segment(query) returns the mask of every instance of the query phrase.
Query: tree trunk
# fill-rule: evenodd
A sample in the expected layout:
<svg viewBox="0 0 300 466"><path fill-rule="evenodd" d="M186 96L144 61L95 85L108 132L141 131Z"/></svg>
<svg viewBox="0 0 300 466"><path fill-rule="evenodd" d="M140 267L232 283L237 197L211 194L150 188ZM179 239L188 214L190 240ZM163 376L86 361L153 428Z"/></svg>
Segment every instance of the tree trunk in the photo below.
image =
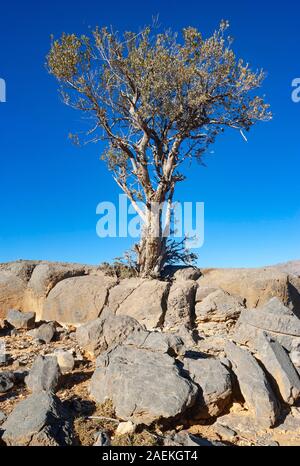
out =
<svg viewBox="0 0 300 466"><path fill-rule="evenodd" d="M149 277L158 278L164 265L166 242L167 238L163 237L162 230L162 226L161 211L152 211L149 209L146 216L147 222L144 226L140 242L137 248L138 254L138 264L139 274L143 277Z"/></svg>

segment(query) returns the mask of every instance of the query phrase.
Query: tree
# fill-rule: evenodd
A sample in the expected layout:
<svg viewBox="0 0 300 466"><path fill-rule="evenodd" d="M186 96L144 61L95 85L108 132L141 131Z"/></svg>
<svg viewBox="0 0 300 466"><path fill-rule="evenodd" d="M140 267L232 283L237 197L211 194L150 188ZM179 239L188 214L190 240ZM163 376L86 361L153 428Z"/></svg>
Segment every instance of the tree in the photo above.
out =
<svg viewBox="0 0 300 466"><path fill-rule="evenodd" d="M261 86L264 76L262 71L253 72L243 60L237 58L232 49L232 39L226 36L228 22L223 21L210 38L204 38L198 30L192 27L185 28L180 36L169 30L159 33L154 26L143 28L139 33L127 32L122 36L105 28L94 30L90 37L64 33L59 40L52 39L51 49L47 57L48 71L58 79L65 103L92 117L93 125L87 133L85 142L104 140L107 144L102 157L112 172L115 181L128 197L144 223L140 241L136 248L138 270L142 276L158 276L166 263L172 256L171 246L175 247L176 257L180 258L178 246L168 240L166 232L170 229L173 196L177 184L185 179L185 161L189 159L201 160L206 150L227 127L248 131L255 122L270 120L269 107L261 97L252 92ZM161 210L156 206L167 203L166 223L163 227ZM144 208L140 209L139 201L143 201ZM185 257L190 257L184 250Z"/></svg>

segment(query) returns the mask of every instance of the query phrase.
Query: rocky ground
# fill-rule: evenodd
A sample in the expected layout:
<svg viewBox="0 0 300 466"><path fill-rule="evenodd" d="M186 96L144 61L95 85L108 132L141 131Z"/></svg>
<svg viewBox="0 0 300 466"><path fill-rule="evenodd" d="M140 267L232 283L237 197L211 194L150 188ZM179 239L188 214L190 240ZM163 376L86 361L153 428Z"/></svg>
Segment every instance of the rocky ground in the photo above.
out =
<svg viewBox="0 0 300 466"><path fill-rule="evenodd" d="M170 269L163 280L149 280L108 276L96 267L27 261L0 265L0 444L5 445L244 445L300 445L300 273L299 262L261 269L213 269L202 271L195 269Z"/></svg>

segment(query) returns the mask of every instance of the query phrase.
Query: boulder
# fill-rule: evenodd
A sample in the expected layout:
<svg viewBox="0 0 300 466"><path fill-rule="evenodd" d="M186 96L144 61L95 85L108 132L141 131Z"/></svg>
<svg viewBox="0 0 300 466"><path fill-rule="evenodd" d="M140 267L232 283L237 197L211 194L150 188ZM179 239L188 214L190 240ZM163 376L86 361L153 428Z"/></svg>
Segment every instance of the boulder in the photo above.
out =
<svg viewBox="0 0 300 466"><path fill-rule="evenodd" d="M107 307L99 318L80 326L76 330L76 338L78 345L93 357L107 350L110 346L122 343L128 336L132 332L136 329L141 329L142 327L136 320L131 317L123 315L114 315Z"/></svg>
<svg viewBox="0 0 300 466"><path fill-rule="evenodd" d="M213 336L208 336L201 338L200 339L197 343L197 351L213 356L221 357L225 356L225 349L224 349L228 339L226 335L214 335L216 336L211 335Z"/></svg>
<svg viewBox="0 0 300 466"><path fill-rule="evenodd" d="M238 320L232 338L237 342L244 345L250 346L256 338L264 332L274 339L276 339L283 347L289 351L291 351L296 343L300 345L300 337L299 333L300 325L300 321L291 309L286 306L277 298L272 298L270 301L256 310L243 311Z"/></svg>
<svg viewBox="0 0 300 466"><path fill-rule="evenodd" d="M24 299L24 307L27 309L32 309L36 311L38 321L41 317L43 312L43 306L47 296L57 283L67 278L85 275L87 272L87 267L79 264L48 262L41 262L35 267L29 280Z"/></svg>
<svg viewBox="0 0 300 466"><path fill-rule="evenodd" d="M39 261L25 260L16 260L18 261L14 261L0 264L0 274L3 272L7 272L19 278L23 281L27 283L30 279L34 269L39 263Z"/></svg>
<svg viewBox="0 0 300 466"><path fill-rule="evenodd" d="M52 356L38 356L34 362L30 371L28 375L25 379L25 383L31 392L35 393L40 391L55 392L58 388L61 373L56 357Z"/></svg>
<svg viewBox="0 0 300 466"><path fill-rule="evenodd" d="M214 269L202 270L203 274L198 281L199 287L203 287L207 286L212 287L221 288L228 293L237 295L246 300L246 304L248 308L255 308L264 304L269 301L272 297L278 297L283 303L292 307L294 306L293 301L295 297L294 285L291 285L289 275L285 272L271 268L244 269ZM296 295L296 301L298 306L298 299Z"/></svg>
<svg viewBox="0 0 300 466"><path fill-rule="evenodd" d="M266 303L263 306L259 307L259 310L270 312L274 314L281 315L288 315L293 316L295 315L293 311L288 307L284 305L280 299L277 297L273 297L275 298L272 298Z"/></svg>
<svg viewBox="0 0 300 466"><path fill-rule="evenodd" d="M144 282L144 280L140 278L136 278L132 277L133 278L126 278L120 281L120 283L110 289L109 293L108 302L108 306L111 311L115 313L125 300L129 297L132 292Z"/></svg>
<svg viewBox="0 0 300 466"><path fill-rule="evenodd" d="M0 271L0 319L5 318L6 314L9 309L22 309L23 305L24 294L27 284L26 282L17 276L10 272Z"/></svg>
<svg viewBox="0 0 300 466"><path fill-rule="evenodd" d="M129 420L137 424L143 423L147 425L160 420L174 418L180 415L196 401L197 388L192 382L182 375L174 359L168 355L131 346L121 345L106 352L97 358L96 369L92 377L90 387L90 393L95 402L102 403L109 398L113 402L117 417L123 420Z"/></svg>
<svg viewBox="0 0 300 466"><path fill-rule="evenodd" d="M116 311L117 315L127 315L134 318L150 330L162 326L167 306L167 296L170 286L168 282L157 280L144 280L121 304Z"/></svg>
<svg viewBox="0 0 300 466"><path fill-rule="evenodd" d="M93 320L101 314L107 299L109 288L116 284L116 279L103 275L94 275L69 278L59 282L49 293L44 304L41 318L48 321L55 321L62 323L77 325Z"/></svg>
<svg viewBox="0 0 300 466"><path fill-rule="evenodd" d="M43 391L35 393L24 400L19 402L7 419L1 427L4 431L2 439L9 446L61 446L72 445L73 441L73 437L72 426L69 415L61 402L55 395Z"/></svg>
<svg viewBox="0 0 300 466"><path fill-rule="evenodd" d="M220 290L220 288L213 287L207 286L199 286L199 282L198 284L197 291L196 293L195 300L196 303L201 302L209 295L214 292Z"/></svg>
<svg viewBox="0 0 300 466"><path fill-rule="evenodd" d="M201 275L201 271L197 267L193 267L187 266L185 267L178 267L178 269L174 272L173 277L177 280L183 280L181 281L188 280L195 280L199 279Z"/></svg>
<svg viewBox="0 0 300 466"><path fill-rule="evenodd" d="M171 330L176 330L183 325L189 328L191 327L194 319L195 305L195 296L197 288L197 282L190 280L175 280L170 289L167 302L167 309L164 320L164 329Z"/></svg>
<svg viewBox="0 0 300 466"><path fill-rule="evenodd" d="M74 358L70 351L62 350L58 350L53 354L56 356L59 367L62 374L65 374L70 372L74 369L75 362Z"/></svg>
<svg viewBox="0 0 300 466"><path fill-rule="evenodd" d="M277 419L278 411L278 404L273 391L265 373L251 353L245 349L240 348L228 340L225 347L226 355L232 364L232 368L237 377L237 378L242 395L250 412L254 414L257 421L262 428L268 428L274 425Z"/></svg>
<svg viewBox="0 0 300 466"><path fill-rule="evenodd" d="M253 312L252 310L248 310L242 311L240 321L248 324L259 329L278 334L288 335L294 337L300 337L300 321L295 315L279 314L272 312L268 310L260 309L259 312Z"/></svg>
<svg viewBox="0 0 300 466"><path fill-rule="evenodd" d="M34 328L35 324L35 313L33 312L21 312L17 310L15 310L11 309L7 311L6 320L12 326L17 329L30 329Z"/></svg>
<svg viewBox="0 0 300 466"><path fill-rule="evenodd" d="M207 336L213 336L225 334L229 332L236 322L241 312L244 308L243 299L236 296L232 296L228 293L220 289L219 289L211 293L210 293L199 302L196 303L195 310L195 320L200 332Z"/></svg>
<svg viewBox="0 0 300 466"><path fill-rule="evenodd" d="M54 322L48 322L50 323L45 323L39 326L34 332L34 338L39 341L46 344L50 343L53 338L55 334L55 327L56 329Z"/></svg>
<svg viewBox="0 0 300 466"><path fill-rule="evenodd" d="M169 447L174 446L194 447L205 446L221 446L225 445L218 441L213 441L200 437L196 436L192 434L187 431L183 431L167 435L164 439L164 445Z"/></svg>
<svg viewBox="0 0 300 466"><path fill-rule="evenodd" d="M265 333L272 338L277 340L287 351L292 351L292 347L296 339L300 344L300 337L295 337L291 335L276 333L264 330L251 325L244 321L242 314L241 317L238 321L233 333L232 333L231 337L233 340L241 345L244 345L249 347L253 347L253 341L263 333Z"/></svg>
<svg viewBox="0 0 300 466"><path fill-rule="evenodd" d="M183 362L185 370L187 370L191 379L199 388L199 398L192 410L193 419L204 419L217 416L222 413L231 401L232 397L232 385L231 376L228 370L217 358L205 357L192 358L186 357Z"/></svg>
<svg viewBox="0 0 300 466"><path fill-rule="evenodd" d="M201 276L201 272L199 268L191 266L183 266L169 265L164 268L162 275L166 278L180 280L196 280Z"/></svg>
<svg viewBox="0 0 300 466"><path fill-rule="evenodd" d="M141 328L140 329L136 329L125 339L125 345L137 347L143 349L165 353L175 357L183 353L185 349L183 341L180 336L174 335L176 334L154 331L148 331Z"/></svg>
<svg viewBox="0 0 300 466"><path fill-rule="evenodd" d="M9 371L4 371L6 372L0 372L0 393L5 393L12 389L14 386L15 382L15 378L13 372Z"/></svg>
<svg viewBox="0 0 300 466"><path fill-rule="evenodd" d="M265 333L261 333L254 342L254 347L255 345L257 359L260 360L267 371L272 377L278 388L283 400L288 404L293 405L300 395L300 378L291 361L287 353L281 345L277 341L270 338Z"/></svg>

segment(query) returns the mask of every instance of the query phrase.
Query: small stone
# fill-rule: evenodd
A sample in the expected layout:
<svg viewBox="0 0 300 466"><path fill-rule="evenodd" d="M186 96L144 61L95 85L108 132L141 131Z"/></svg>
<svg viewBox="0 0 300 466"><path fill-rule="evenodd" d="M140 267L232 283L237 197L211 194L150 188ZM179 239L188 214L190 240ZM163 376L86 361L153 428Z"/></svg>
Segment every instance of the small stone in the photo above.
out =
<svg viewBox="0 0 300 466"><path fill-rule="evenodd" d="M35 338L40 341L47 344L50 343L54 336L55 332L55 326L53 322L48 322L50 323L45 323L40 326L37 330L35 334Z"/></svg>
<svg viewBox="0 0 300 466"><path fill-rule="evenodd" d="M130 434L135 432L136 426L133 422L129 421L125 422L120 422L116 430L116 435L121 435Z"/></svg>
<svg viewBox="0 0 300 466"><path fill-rule="evenodd" d="M14 328L19 329L30 329L34 327L35 323L35 313L33 312L19 312L21 311L11 309L7 311L6 321L11 324Z"/></svg>
<svg viewBox="0 0 300 466"><path fill-rule="evenodd" d="M70 352L69 351L61 350L57 350L59 351L55 351L55 355L62 374L64 374L72 371L74 367L75 363L74 358Z"/></svg>
<svg viewBox="0 0 300 466"><path fill-rule="evenodd" d="M7 371L8 372L4 372L0 373L0 393L5 393L10 390L14 387L15 379L13 372Z"/></svg>
<svg viewBox="0 0 300 466"><path fill-rule="evenodd" d="M28 375L25 380L27 386L33 393L42 391L53 392L57 390L61 373L56 357L50 356L42 357L44 356L38 356L33 365Z"/></svg>

